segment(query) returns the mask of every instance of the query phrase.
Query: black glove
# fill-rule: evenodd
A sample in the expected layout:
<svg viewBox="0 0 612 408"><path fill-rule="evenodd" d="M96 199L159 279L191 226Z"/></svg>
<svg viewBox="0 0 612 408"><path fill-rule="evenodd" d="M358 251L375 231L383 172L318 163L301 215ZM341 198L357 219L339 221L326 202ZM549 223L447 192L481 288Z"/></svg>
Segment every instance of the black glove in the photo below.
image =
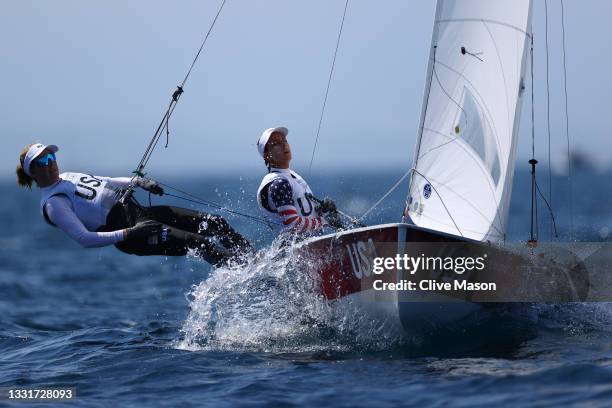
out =
<svg viewBox="0 0 612 408"><path fill-rule="evenodd" d="M334 213L338 212L336 207L335 202L328 197L325 197L315 208L315 212L316 210L317 214L322 215L328 213Z"/></svg>
<svg viewBox="0 0 612 408"><path fill-rule="evenodd" d="M139 187L143 189L152 193L160 196L164 194L164 190L163 189L158 183L153 180L141 177L138 177L135 184Z"/></svg>
<svg viewBox="0 0 612 408"><path fill-rule="evenodd" d="M127 229L126 239L135 239L147 237L158 234L162 227L162 223L152 220L147 220L145 221L140 221L134 226Z"/></svg>
<svg viewBox="0 0 612 408"><path fill-rule="evenodd" d="M333 211L327 213L323 216L324 218L330 226L336 229L343 229L346 227L345 226L340 217L340 215L337 211Z"/></svg>

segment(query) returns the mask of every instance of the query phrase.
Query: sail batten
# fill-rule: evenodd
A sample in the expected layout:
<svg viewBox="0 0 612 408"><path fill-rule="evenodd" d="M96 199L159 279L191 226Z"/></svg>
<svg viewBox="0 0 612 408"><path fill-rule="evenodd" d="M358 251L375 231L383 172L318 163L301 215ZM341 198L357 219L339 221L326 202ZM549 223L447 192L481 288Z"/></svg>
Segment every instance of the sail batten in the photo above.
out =
<svg viewBox="0 0 612 408"><path fill-rule="evenodd" d="M415 225L473 239L498 241L504 239L513 177L523 86L529 39L531 0L438 0L436 10L421 118L408 199L405 211Z"/></svg>

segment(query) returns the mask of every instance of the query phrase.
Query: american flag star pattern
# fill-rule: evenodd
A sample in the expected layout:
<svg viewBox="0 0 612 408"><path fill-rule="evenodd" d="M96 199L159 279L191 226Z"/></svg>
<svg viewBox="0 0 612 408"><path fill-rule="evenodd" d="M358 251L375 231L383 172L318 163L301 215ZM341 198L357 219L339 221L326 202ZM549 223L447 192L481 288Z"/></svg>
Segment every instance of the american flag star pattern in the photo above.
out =
<svg viewBox="0 0 612 408"><path fill-rule="evenodd" d="M323 224L321 217L311 218L300 216L293 199L293 191L289 181L283 178L276 178L270 185L268 190L269 198L269 202L273 203L274 207L283 224L283 231L291 230L297 232L312 231L322 228Z"/></svg>

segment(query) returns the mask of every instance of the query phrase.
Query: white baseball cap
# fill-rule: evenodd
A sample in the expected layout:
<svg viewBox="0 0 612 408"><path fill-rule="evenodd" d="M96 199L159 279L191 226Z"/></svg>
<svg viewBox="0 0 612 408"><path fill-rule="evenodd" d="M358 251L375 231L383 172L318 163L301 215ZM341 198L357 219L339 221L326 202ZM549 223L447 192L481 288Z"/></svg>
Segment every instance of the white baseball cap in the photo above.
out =
<svg viewBox="0 0 612 408"><path fill-rule="evenodd" d="M36 143L29 148L24 159L23 168L26 174L32 177L30 171L30 167L33 160L38 156L47 148L52 154L56 152L60 149L55 145L45 145L40 143Z"/></svg>
<svg viewBox="0 0 612 408"><path fill-rule="evenodd" d="M286 127L276 127L272 128L269 128L263 131L263 132L259 138L257 144L257 148L260 155L264 158L265 147L271 135L276 132L282 133L286 137L289 131Z"/></svg>

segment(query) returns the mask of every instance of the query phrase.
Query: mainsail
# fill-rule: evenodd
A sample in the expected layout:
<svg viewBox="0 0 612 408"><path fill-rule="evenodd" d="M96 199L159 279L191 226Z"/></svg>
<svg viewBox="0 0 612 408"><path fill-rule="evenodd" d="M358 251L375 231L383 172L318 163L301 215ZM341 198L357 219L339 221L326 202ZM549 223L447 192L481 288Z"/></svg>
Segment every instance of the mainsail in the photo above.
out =
<svg viewBox="0 0 612 408"><path fill-rule="evenodd" d="M530 30L531 0L438 0L421 119L409 192L405 213L418 226L477 240L499 241L504 240L513 179L526 61L531 37Z"/></svg>

